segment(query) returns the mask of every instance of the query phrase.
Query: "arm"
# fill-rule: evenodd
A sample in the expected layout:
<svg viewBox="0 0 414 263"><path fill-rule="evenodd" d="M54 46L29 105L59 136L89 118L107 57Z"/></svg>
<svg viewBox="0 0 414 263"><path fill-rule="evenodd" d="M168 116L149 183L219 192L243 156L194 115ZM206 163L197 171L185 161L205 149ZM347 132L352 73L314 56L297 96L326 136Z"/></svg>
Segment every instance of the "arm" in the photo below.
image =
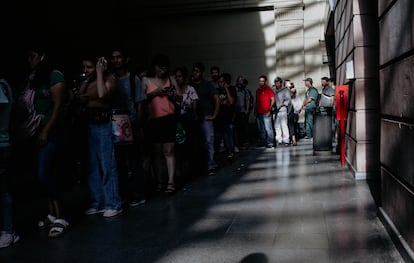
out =
<svg viewBox="0 0 414 263"><path fill-rule="evenodd" d="M271 110L275 103L275 97L273 97L275 96L271 97L270 102L270 106L269 110L266 114L266 116L269 116L271 114Z"/></svg>
<svg viewBox="0 0 414 263"><path fill-rule="evenodd" d="M106 70L107 66L104 62L101 61L101 58L97 63L96 67L97 81L97 88L98 98L102 99L102 98L106 97L109 93L113 91L115 87L115 79L112 75L107 77L104 76L104 71Z"/></svg>
<svg viewBox="0 0 414 263"><path fill-rule="evenodd" d="M50 130L54 127L62 109L65 95L65 86L64 82L59 82L50 87L50 90L53 103L53 107L51 116L49 120L43 128L39 134L38 138L38 142L41 146L47 143L48 137Z"/></svg>
<svg viewBox="0 0 414 263"><path fill-rule="evenodd" d="M158 87L158 88L151 92L146 94L147 100L148 101L150 101L156 97L159 96L166 95L163 92L163 88ZM148 78L144 77L142 81L142 86L145 92L147 90L148 84Z"/></svg>
<svg viewBox="0 0 414 263"><path fill-rule="evenodd" d="M244 91L248 94L245 96L245 105L246 113L249 113L251 111L250 106L250 96L247 91Z"/></svg>
<svg viewBox="0 0 414 263"><path fill-rule="evenodd" d="M220 99L217 93L216 93L213 95L214 105L215 103L214 107L214 111L213 115L211 115L205 116L205 120L214 120L218 114L220 107Z"/></svg>
<svg viewBox="0 0 414 263"><path fill-rule="evenodd" d="M334 95L332 96L331 97L331 107L333 107L335 105L336 99L335 95Z"/></svg>
<svg viewBox="0 0 414 263"><path fill-rule="evenodd" d="M230 91L230 86L226 84L225 87L225 89L227 97L227 104L229 105L233 105L235 101L235 99L231 92Z"/></svg>
<svg viewBox="0 0 414 263"><path fill-rule="evenodd" d="M192 109L191 109L195 117L196 115L197 117L197 108L198 100L196 100L192 102L191 105Z"/></svg>

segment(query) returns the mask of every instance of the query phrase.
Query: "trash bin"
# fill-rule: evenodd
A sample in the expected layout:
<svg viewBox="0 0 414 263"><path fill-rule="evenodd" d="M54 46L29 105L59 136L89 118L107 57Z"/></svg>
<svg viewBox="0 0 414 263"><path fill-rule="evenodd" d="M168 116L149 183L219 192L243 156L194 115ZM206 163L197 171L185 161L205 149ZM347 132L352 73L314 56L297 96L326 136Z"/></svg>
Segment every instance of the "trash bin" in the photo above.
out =
<svg viewBox="0 0 414 263"><path fill-rule="evenodd" d="M317 151L332 151L332 125L333 111L333 107L314 107L313 126L313 148L314 152Z"/></svg>

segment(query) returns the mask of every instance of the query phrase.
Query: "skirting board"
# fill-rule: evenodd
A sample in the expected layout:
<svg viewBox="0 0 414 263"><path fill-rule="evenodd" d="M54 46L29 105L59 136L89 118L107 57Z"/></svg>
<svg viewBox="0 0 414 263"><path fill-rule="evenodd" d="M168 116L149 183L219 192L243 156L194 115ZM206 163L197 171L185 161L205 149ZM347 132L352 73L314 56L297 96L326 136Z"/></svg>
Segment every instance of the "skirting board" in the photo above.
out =
<svg viewBox="0 0 414 263"><path fill-rule="evenodd" d="M356 171L354 167L350 162L348 158L345 158L347 166L351 169L355 179L358 180L368 180L377 178L380 172L379 171L375 172L364 172Z"/></svg>
<svg viewBox="0 0 414 263"><path fill-rule="evenodd" d="M397 229L394 224L383 209L382 207L378 207L380 216L380 220L381 218L385 226L401 255L406 262L407 263L414 263L414 251L412 251L410 247L402 236Z"/></svg>

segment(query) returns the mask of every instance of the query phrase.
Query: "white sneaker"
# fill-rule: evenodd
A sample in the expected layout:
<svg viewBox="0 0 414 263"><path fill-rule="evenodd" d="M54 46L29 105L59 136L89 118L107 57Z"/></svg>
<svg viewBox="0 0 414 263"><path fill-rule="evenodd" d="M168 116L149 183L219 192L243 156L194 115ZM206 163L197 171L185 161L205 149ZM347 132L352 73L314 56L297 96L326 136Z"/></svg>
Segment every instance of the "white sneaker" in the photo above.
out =
<svg viewBox="0 0 414 263"><path fill-rule="evenodd" d="M124 211L120 208L118 209L106 209L103 214L104 217L112 217L117 215L123 212Z"/></svg>
<svg viewBox="0 0 414 263"><path fill-rule="evenodd" d="M135 207L146 203L146 200L144 199L140 199L142 200L134 200L129 202L129 206L131 207Z"/></svg>
<svg viewBox="0 0 414 263"><path fill-rule="evenodd" d="M106 211L104 209L90 208L85 211L85 215L92 215L102 213Z"/></svg>
<svg viewBox="0 0 414 263"><path fill-rule="evenodd" d="M16 243L20 240L20 237L14 233L1 232L0 235L0 248L8 247L9 246Z"/></svg>

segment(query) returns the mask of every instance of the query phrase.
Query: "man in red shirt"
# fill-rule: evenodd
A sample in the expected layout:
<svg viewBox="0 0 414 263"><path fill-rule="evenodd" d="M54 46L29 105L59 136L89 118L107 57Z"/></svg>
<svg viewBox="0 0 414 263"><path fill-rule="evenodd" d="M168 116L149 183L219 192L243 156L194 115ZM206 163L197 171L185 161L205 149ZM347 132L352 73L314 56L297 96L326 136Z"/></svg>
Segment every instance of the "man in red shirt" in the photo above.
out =
<svg viewBox="0 0 414 263"><path fill-rule="evenodd" d="M256 106L255 104L256 122L257 122L259 135L258 146L259 147L273 148L274 142L274 136L272 124L271 109L275 102L274 93L271 87L267 83L267 76L259 76L259 85L256 91Z"/></svg>

